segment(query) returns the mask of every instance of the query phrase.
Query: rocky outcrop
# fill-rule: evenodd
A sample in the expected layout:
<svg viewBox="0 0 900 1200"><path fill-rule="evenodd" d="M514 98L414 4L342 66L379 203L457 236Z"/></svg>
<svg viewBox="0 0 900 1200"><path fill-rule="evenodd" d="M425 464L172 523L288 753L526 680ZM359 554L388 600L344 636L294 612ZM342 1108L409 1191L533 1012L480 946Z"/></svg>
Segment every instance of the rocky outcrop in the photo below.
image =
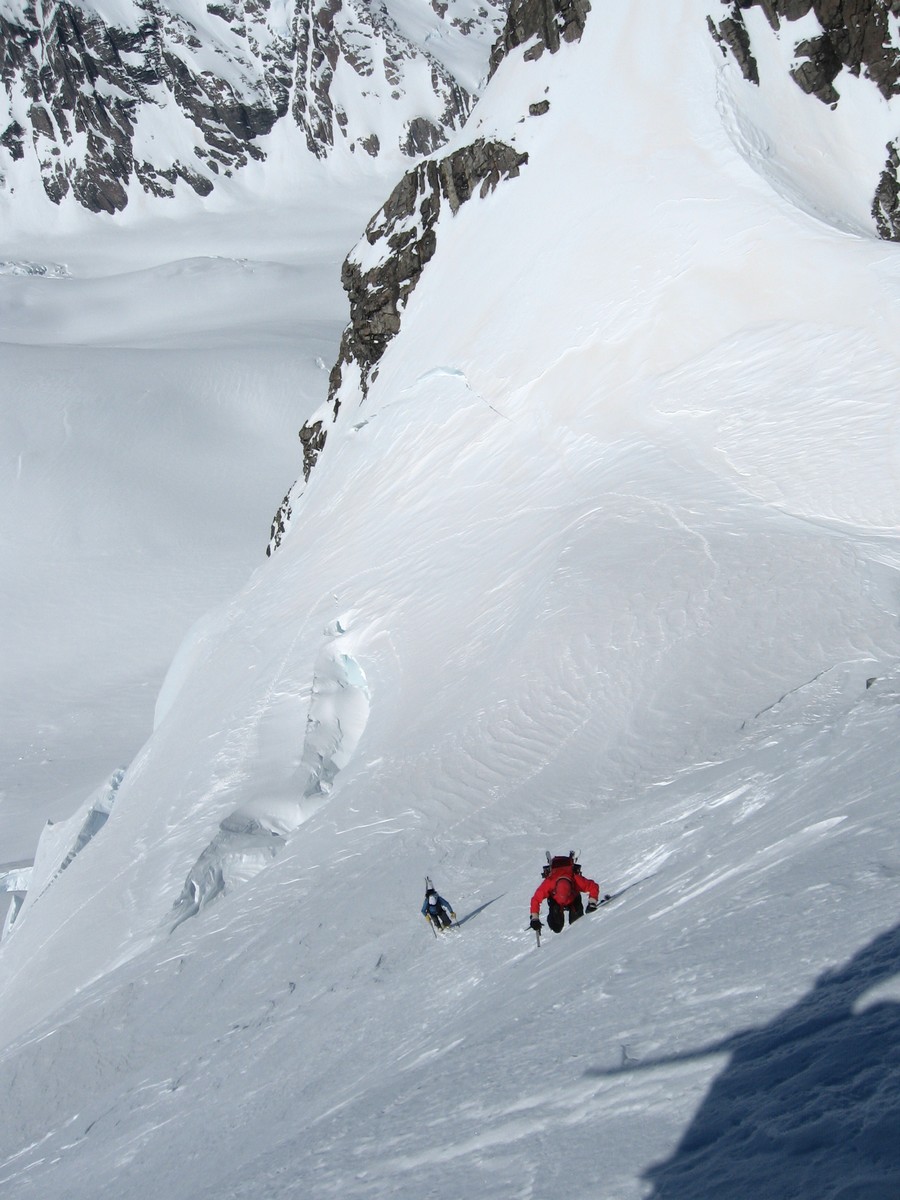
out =
<svg viewBox="0 0 900 1200"><path fill-rule="evenodd" d="M749 9L760 8L775 36L792 41L791 77L803 92L836 109L841 101L840 77L843 71L871 82L886 101L900 94L900 36L898 32L899 0L721 0L727 14L720 19L708 18L709 29L725 55L731 54L747 80L757 85L761 82L744 14ZM872 200L871 214L880 238L900 241L900 138L887 144L884 165ZM793 36L792 24L804 18L804 36ZM821 31L810 37L810 15L815 18Z"/></svg>
<svg viewBox="0 0 900 1200"><path fill-rule="evenodd" d="M300 431L303 461L302 470L304 482L308 481L313 467L324 445L327 437L324 422L320 419L308 421ZM293 513L293 501L295 482L291 489L286 493L272 521L266 552L268 558L280 546L289 526Z"/></svg>
<svg viewBox="0 0 900 1200"><path fill-rule="evenodd" d="M886 146L887 156L885 166L879 180L872 206L872 214L879 236L885 240L900 241L900 151L896 140Z"/></svg>
<svg viewBox="0 0 900 1200"><path fill-rule="evenodd" d="M524 57L528 60L538 59L545 50L555 54L562 44L580 40L583 33L587 16L591 8L590 0L511 0L506 24L491 53L490 68L491 76L509 52L520 46L527 46Z"/></svg>
<svg viewBox="0 0 900 1200"><path fill-rule="evenodd" d="M279 547L286 533L293 513L292 504L293 485L284 497L273 519L270 529L270 534L266 552L267 557L271 556L274 551Z"/></svg>
<svg viewBox="0 0 900 1200"><path fill-rule="evenodd" d="M749 34L738 12L734 17L728 16L716 24L711 17L707 18L708 28L725 55L730 51L746 79L752 83L759 85L758 67L751 50Z"/></svg>
<svg viewBox="0 0 900 1200"><path fill-rule="evenodd" d="M402 311L437 246L437 222L445 208L452 214L476 194L483 197L503 180L517 176L528 157L505 144L479 139L442 159L426 160L406 174L368 226L359 247L344 262L341 280L350 300L350 322L343 336L339 357L329 379L329 400L335 417L340 407L341 387L347 368L352 366L363 399L377 371L377 365L391 339L399 332ZM308 425L301 432L305 451L314 444L318 455L325 431L312 438Z"/></svg>
<svg viewBox="0 0 900 1200"><path fill-rule="evenodd" d="M821 35L795 39L794 56L801 61L790 73L799 87L828 104L838 103L839 93L832 84L844 67L854 75L871 79L885 98L900 94L900 55L892 28L900 12L900 5L886 0L721 0L728 13L721 21L710 20L710 28L725 52L732 51L746 78L759 83L743 13L755 6L763 11L772 30L790 38L790 24L813 13L821 27Z"/></svg>
<svg viewBox="0 0 900 1200"><path fill-rule="evenodd" d="M348 392L358 400L364 400L387 346L400 329L402 313L437 245L438 223L443 213L455 214L461 206L476 196L484 197L504 180L516 177L528 156L503 143L481 139L440 159L428 159L407 173L366 228L365 236L343 264L342 281L350 302L350 322L343 335L338 359L330 374L327 407L333 423ZM327 441L327 427L322 414L303 425L299 435L303 448L303 477L306 482ZM273 520L267 554L279 547L291 518L292 493L288 493Z"/></svg>
<svg viewBox="0 0 900 1200"><path fill-rule="evenodd" d="M11 187L17 162L34 155L46 195L57 204L69 197L92 211L112 213L123 209L135 184L156 197L171 197L181 185L205 195L219 182L265 154L265 137L280 120L296 124L309 152L326 158L340 141L361 155L377 155L387 148L414 158L434 151L465 118L474 98L426 47L407 36L389 14L389 5L352 0L294 0L293 9L270 5L269 0L230 0L169 9L159 0L135 0L133 24L116 27L76 0L49 3L39 0L11 0L0 17L0 79L6 99L5 115L0 91L0 187ZM501 17L495 0L480 9L492 37ZM452 1L445 6L447 24L457 21Z"/></svg>
<svg viewBox="0 0 900 1200"><path fill-rule="evenodd" d="M824 103L835 107L841 97L833 84L842 69L843 64L838 54L834 43L826 34L814 38L801 40L796 44L795 53L800 62L790 70L791 76L801 89L808 94L815 96Z"/></svg>

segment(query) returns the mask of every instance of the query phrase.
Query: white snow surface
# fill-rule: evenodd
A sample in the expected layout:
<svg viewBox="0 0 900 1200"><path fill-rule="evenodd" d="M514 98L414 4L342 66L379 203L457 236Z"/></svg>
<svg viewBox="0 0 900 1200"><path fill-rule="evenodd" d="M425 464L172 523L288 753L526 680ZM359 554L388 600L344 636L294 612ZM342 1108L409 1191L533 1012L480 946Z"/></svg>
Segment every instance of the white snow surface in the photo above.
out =
<svg viewBox="0 0 900 1200"><path fill-rule="evenodd" d="M516 53L499 68L460 138L498 136L530 155L519 176L437 222L437 246L362 406L347 386L320 463L292 495L293 519L280 551L254 568L272 507L296 473L295 428L319 402L310 364L337 332L327 258L341 221L325 202L288 234L223 225L132 228L129 239L47 247L69 277L0 276L16 388L5 402L4 611L13 614L3 714L81 725L93 775L80 810L36 858L34 887L0 950L1 1195L24 1199L338 1197L653 1200L887 1200L900 1194L900 850L896 788L900 707L898 389L900 254L833 208L834 156L855 154L837 135L828 147L817 216L784 186L783 161L746 153L756 98L709 36L700 0L625 1L590 15L583 41L529 63ZM537 946L526 917L545 851L574 849L612 903ZM85 774L62 732L63 759L22 777L21 794L38 809ZM460 928L435 938L418 913L426 873L455 907ZM175 624L197 617L160 691L152 736L148 715ZM97 806L108 818L64 868L63 850ZM207 256L196 240L228 226L233 257ZM100 533L111 469L122 501ZM3 257L35 262L34 247L11 240ZM53 623L41 598L61 574ZM7 757L26 744L6 719Z"/></svg>
<svg viewBox="0 0 900 1200"><path fill-rule="evenodd" d="M150 732L157 693L174 652L194 621L238 587L264 555L271 517L299 470L297 430L323 398L347 309L339 278L341 260L393 178L375 176L351 189L324 176L296 205L264 212L214 211L180 220L167 210L143 223L131 216L114 222L67 211L41 235L7 232L0 246L0 446L4 501L0 515L0 590L5 649L0 664L2 862L31 856L43 822L67 816L88 792L134 755Z"/></svg>

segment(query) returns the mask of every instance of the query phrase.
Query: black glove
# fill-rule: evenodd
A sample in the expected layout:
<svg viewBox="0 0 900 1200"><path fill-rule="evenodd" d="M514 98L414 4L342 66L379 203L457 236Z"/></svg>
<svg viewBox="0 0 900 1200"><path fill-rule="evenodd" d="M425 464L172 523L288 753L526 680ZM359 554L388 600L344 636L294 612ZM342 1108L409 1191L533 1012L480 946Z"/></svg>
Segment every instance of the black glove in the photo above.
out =
<svg viewBox="0 0 900 1200"><path fill-rule="evenodd" d="M538 916L533 916L530 921L530 928L538 933L540 933L542 929L542 924Z"/></svg>
<svg viewBox="0 0 900 1200"><path fill-rule="evenodd" d="M589 914L595 911L598 906L598 902L594 900L590 900L586 907L586 912Z"/></svg>

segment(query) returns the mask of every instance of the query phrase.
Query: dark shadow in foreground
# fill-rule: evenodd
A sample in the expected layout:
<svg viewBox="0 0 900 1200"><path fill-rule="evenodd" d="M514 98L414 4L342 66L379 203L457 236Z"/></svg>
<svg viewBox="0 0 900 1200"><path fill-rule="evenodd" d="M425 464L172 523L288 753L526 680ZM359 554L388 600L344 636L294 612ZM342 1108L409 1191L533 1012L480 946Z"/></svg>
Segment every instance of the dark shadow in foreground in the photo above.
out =
<svg viewBox="0 0 900 1200"><path fill-rule="evenodd" d="M672 1157L651 1167L644 1177L654 1185L646 1200L898 1200L900 1196L900 1003L887 999L859 1004L866 992L900 974L900 929L899 925L875 939L844 966L824 973L806 996L767 1025L742 1031L699 1050L588 1074L606 1077L695 1060L712 1054L731 1053L730 1063L715 1081Z"/></svg>

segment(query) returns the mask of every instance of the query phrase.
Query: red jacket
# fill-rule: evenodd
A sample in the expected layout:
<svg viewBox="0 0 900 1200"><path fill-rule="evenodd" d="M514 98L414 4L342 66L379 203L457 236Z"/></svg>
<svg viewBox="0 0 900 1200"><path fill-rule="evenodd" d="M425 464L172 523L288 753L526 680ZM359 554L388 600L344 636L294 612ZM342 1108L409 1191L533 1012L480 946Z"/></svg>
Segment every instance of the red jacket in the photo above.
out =
<svg viewBox="0 0 900 1200"><path fill-rule="evenodd" d="M569 882L573 882L577 892L587 892L592 900L599 901L599 886L595 881L588 879L577 873L570 875L564 867L552 872L539 886L532 897L531 906L531 916L535 918L539 913L541 903L545 900L549 900L560 879L565 879ZM571 899L563 903L562 896L559 901L565 907L575 900L574 891Z"/></svg>

